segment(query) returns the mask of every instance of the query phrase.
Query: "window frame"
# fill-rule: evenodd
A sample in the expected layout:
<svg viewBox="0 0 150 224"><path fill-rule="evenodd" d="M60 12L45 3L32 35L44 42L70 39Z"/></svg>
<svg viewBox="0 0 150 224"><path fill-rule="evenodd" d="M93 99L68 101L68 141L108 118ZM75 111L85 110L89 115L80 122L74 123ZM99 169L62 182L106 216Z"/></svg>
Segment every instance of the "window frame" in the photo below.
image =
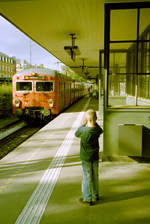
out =
<svg viewBox="0 0 150 224"><path fill-rule="evenodd" d="M49 93L54 92L55 87L54 86L54 81L50 80L44 81L46 80L41 81L43 80L39 80L35 81L35 92L38 93ZM40 82L43 83L47 82L52 83L53 83L53 90L49 91L37 91L36 88L36 84Z"/></svg>
<svg viewBox="0 0 150 224"><path fill-rule="evenodd" d="M25 80L19 80L21 81L16 81L15 84L15 90L18 94L19 91L20 93L25 92L32 92L33 90L33 81L25 81L27 80L23 81ZM30 90L17 90L17 83L23 83L24 82L28 83L26 82L31 83L32 83L32 87L31 85L32 89Z"/></svg>
<svg viewBox="0 0 150 224"><path fill-rule="evenodd" d="M139 33L139 29L140 13L140 9L145 8L150 8L150 2L137 2L135 3L106 3L105 6L105 27L104 50L104 87L105 91L104 98L104 107L107 108L115 108L112 106L110 105L109 107L108 102L108 96L109 98L108 92L109 74L109 69L110 63L109 59L110 53L110 44L117 43L129 43L127 42L135 43L137 47L136 58L136 74L137 78L136 84L136 88L139 88L138 83L138 77L140 74L139 70L138 69L138 63L139 47L139 43L143 41L142 40L140 40ZM110 24L111 14L111 10L122 10L127 9L137 9L137 38L134 42L134 40L129 40L111 41L110 38ZM129 107L132 108L141 108L141 106L137 104L138 102L138 91L135 92L136 96L136 105L131 106L127 106ZM116 108L128 108L124 105L122 106L114 107ZM144 108L149 108L150 106L150 105L144 105ZM148 74L149 73L145 74L150 76L150 73ZM150 41L144 41L145 42L150 42Z"/></svg>

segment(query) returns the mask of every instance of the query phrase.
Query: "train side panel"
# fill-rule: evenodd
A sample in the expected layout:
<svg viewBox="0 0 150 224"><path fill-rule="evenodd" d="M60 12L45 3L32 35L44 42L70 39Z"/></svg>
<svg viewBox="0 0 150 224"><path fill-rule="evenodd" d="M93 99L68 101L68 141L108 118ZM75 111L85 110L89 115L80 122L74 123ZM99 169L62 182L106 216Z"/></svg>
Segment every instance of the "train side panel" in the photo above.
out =
<svg viewBox="0 0 150 224"><path fill-rule="evenodd" d="M71 84L70 86L71 81L63 78L59 78L58 81L58 104L59 112L63 111L66 108L71 104L71 90L70 88Z"/></svg>

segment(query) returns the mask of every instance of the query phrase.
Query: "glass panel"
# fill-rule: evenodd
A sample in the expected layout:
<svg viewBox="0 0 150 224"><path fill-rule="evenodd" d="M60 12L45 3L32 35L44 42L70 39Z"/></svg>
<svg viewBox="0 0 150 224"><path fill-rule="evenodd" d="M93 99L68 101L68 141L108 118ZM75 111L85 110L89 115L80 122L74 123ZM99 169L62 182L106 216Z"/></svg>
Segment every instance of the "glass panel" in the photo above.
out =
<svg viewBox="0 0 150 224"><path fill-rule="evenodd" d="M135 106L136 104L136 88L137 84L136 65L136 44L134 43L113 44L115 43L111 44L110 45L109 63L110 65L109 69L108 82L108 106L113 106L111 107L120 106ZM124 48L121 48L123 44Z"/></svg>
<svg viewBox="0 0 150 224"><path fill-rule="evenodd" d="M136 104L135 90L136 88L136 77L138 76L131 74L120 74L115 75L111 74L108 77L108 106L114 107L131 106L135 106Z"/></svg>
<svg viewBox="0 0 150 224"><path fill-rule="evenodd" d="M150 8L143 8L145 9L140 9L140 25L139 30L140 34L139 39L142 41L139 44L139 56L138 54L139 62L138 69L139 73L150 73Z"/></svg>
<svg viewBox="0 0 150 224"><path fill-rule="evenodd" d="M16 91L32 91L32 82L16 82Z"/></svg>
<svg viewBox="0 0 150 224"><path fill-rule="evenodd" d="M143 41L139 43L139 47L138 60L138 72L141 73L150 73L150 42L143 42ZM146 35L145 39L149 40L150 36L150 33Z"/></svg>
<svg viewBox="0 0 150 224"><path fill-rule="evenodd" d="M135 9L127 9L123 10L111 10L110 21L110 40L112 41L129 40L136 40L137 38L137 10Z"/></svg>
<svg viewBox="0 0 150 224"><path fill-rule="evenodd" d="M139 43L139 47L138 62L139 60L138 69L139 73L149 73L150 71L150 43L148 42L141 42Z"/></svg>
<svg viewBox="0 0 150 224"><path fill-rule="evenodd" d="M127 73L137 73L137 44L135 43L133 43L128 50L127 57Z"/></svg>
<svg viewBox="0 0 150 224"><path fill-rule="evenodd" d="M36 82L36 91L41 92L48 92L53 91L53 82Z"/></svg>
<svg viewBox="0 0 150 224"><path fill-rule="evenodd" d="M122 73L136 73L136 44L134 43L114 43L110 44L109 62L109 73L115 73L113 74Z"/></svg>
<svg viewBox="0 0 150 224"><path fill-rule="evenodd" d="M138 93L137 104L141 106L148 105L150 106L150 75L138 75Z"/></svg>
<svg viewBox="0 0 150 224"><path fill-rule="evenodd" d="M113 50L113 49L115 50L119 49L120 50L124 49L122 50L126 50L130 49L131 46L132 48L133 42L129 42L127 43L111 43L110 45L110 49Z"/></svg>
<svg viewBox="0 0 150 224"><path fill-rule="evenodd" d="M150 27L150 8L143 8L145 9L140 9L140 22L139 26L140 25L139 29L140 39L142 39L143 35L145 36L148 31L149 33Z"/></svg>
<svg viewBox="0 0 150 224"><path fill-rule="evenodd" d="M113 51L111 52L110 50L110 55L109 59L110 63L108 64L110 64L109 69L109 73L115 73L113 74L122 73L126 73L126 59L127 53L125 52L120 52L119 49L117 53L117 51L113 52Z"/></svg>

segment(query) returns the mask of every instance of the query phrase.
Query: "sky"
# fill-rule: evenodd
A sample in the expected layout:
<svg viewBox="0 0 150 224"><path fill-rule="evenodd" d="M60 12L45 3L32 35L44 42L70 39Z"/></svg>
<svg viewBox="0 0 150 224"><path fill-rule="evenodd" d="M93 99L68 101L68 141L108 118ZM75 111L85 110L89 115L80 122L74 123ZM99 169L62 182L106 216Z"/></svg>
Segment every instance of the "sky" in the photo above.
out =
<svg viewBox="0 0 150 224"><path fill-rule="evenodd" d="M35 65L35 64L39 65L44 63L44 67L53 69L57 69L59 70L60 65L55 57L49 53L44 49L34 42L23 33L1 16L0 17L0 52L4 53L10 57L14 56L18 59L25 60L29 62L30 64L30 48L31 50L31 64Z"/></svg>

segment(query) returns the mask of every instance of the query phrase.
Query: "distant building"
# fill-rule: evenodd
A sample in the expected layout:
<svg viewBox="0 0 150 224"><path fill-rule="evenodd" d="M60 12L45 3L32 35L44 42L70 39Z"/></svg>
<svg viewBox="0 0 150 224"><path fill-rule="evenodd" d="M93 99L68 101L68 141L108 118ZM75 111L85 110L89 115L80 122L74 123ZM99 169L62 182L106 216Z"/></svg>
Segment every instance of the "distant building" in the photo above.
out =
<svg viewBox="0 0 150 224"><path fill-rule="evenodd" d="M7 55L1 52L0 53L0 78L11 78L16 72L16 61L14 57L10 57Z"/></svg>
<svg viewBox="0 0 150 224"><path fill-rule="evenodd" d="M44 68L44 65L43 64L37 65L38 64L32 65L26 60L17 59L16 57L16 72L18 72L25 69L32 68Z"/></svg>
<svg viewBox="0 0 150 224"><path fill-rule="evenodd" d="M23 68L23 64L21 60L22 59L17 59L16 57L16 72L18 72L22 70Z"/></svg>
<svg viewBox="0 0 150 224"><path fill-rule="evenodd" d="M33 67L32 66L28 61L24 60L23 63L23 68L26 69Z"/></svg>
<svg viewBox="0 0 150 224"><path fill-rule="evenodd" d="M22 70L33 67L25 60L23 60L16 58L15 57L16 63L16 73L21 71Z"/></svg>
<svg viewBox="0 0 150 224"><path fill-rule="evenodd" d="M13 57L9 57L9 56L1 52L0 53L0 79L5 79L10 78L16 73L24 69L33 68L44 68L44 65L43 64L37 65L38 64L32 65L26 60L23 60L19 59L14 56Z"/></svg>

